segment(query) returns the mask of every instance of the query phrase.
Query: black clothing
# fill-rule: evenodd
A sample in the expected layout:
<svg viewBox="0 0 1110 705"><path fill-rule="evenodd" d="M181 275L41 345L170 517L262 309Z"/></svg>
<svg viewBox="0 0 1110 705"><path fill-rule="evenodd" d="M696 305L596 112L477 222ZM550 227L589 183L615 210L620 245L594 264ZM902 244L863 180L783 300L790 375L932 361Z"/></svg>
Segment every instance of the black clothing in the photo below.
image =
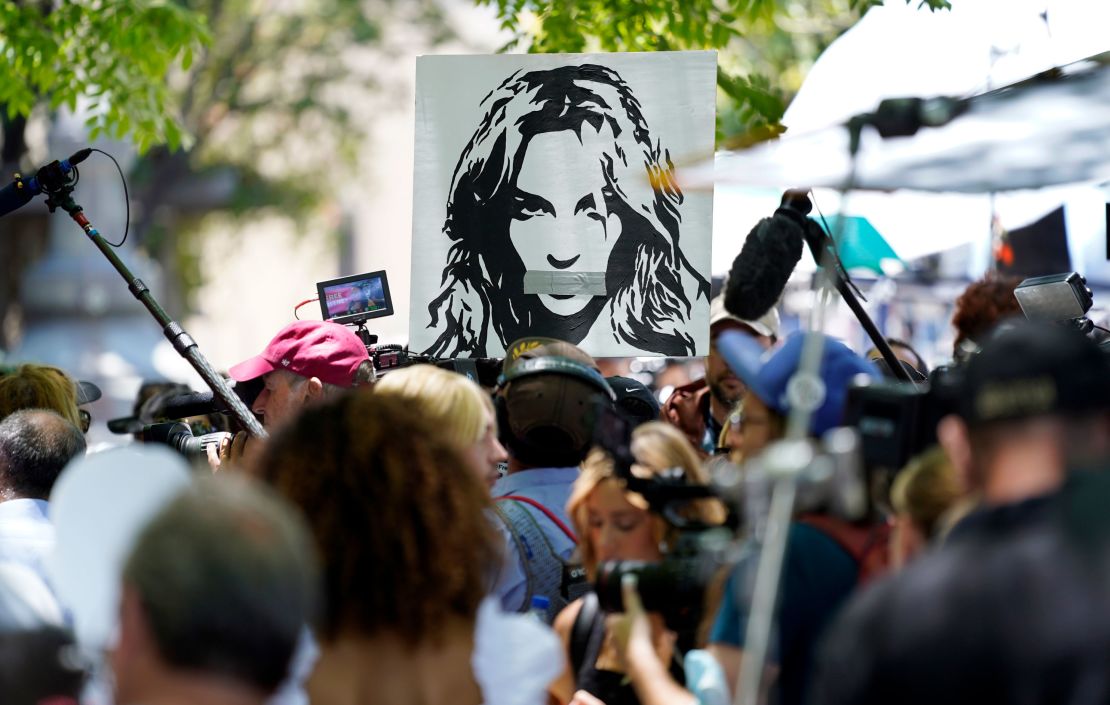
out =
<svg viewBox="0 0 1110 705"><path fill-rule="evenodd" d="M854 705L896 703L903 705L1073 705L1110 702L1110 602L1105 595L1103 581L1060 520L1065 502L1060 496L979 511L961 523L941 549L914 562L901 573L873 585L851 602L831 629L821 651L813 703L820 705Z"/></svg>
<svg viewBox="0 0 1110 705"><path fill-rule="evenodd" d="M581 634L586 634L585 647L580 654L575 653L575 644L571 644L572 656L572 666L575 672L576 689L588 691L607 705L640 705L631 682L625 683L625 674L597 669L596 663L604 643L606 630L605 625L605 613L596 607L596 594L590 593L583 598L584 604L578 618L590 621L583 624L576 623L572 632L572 639ZM670 670L671 676L680 684L685 684L685 674L677 659L672 659ZM585 604L590 600L594 600L594 607Z"/></svg>

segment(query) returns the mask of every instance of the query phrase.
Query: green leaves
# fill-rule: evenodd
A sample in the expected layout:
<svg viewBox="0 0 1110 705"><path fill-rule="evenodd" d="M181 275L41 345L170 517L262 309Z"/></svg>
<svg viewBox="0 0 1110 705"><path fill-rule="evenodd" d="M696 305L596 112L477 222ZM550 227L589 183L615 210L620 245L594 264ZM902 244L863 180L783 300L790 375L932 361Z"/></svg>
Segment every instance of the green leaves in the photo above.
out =
<svg viewBox="0 0 1110 705"><path fill-rule="evenodd" d="M54 110L64 105L75 110L80 101L88 101L93 116L87 121L93 133L132 138L143 151L154 144L169 144L175 149L187 142L166 83L167 72L192 57L192 52L209 39L203 16L169 0L72 0L56 3L28 3L0 0L0 100L10 116L27 116L39 102Z"/></svg>
<svg viewBox="0 0 1110 705"><path fill-rule="evenodd" d="M777 135L782 129L781 120L789 95L799 87L802 74L824 47L861 17L867 9L883 0L475 0L476 4L495 7L502 28L514 34L504 50L522 49L532 52L571 53L601 51L645 51L717 49L719 53L718 139L741 134L741 140ZM949 0L906 0L936 9L949 7Z"/></svg>

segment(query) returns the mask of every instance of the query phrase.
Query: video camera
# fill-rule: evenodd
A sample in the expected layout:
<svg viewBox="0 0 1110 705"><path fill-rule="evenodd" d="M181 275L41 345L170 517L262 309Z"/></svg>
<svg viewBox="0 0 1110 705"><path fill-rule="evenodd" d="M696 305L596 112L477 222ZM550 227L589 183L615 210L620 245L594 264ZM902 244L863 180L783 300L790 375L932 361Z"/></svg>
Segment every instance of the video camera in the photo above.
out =
<svg viewBox="0 0 1110 705"><path fill-rule="evenodd" d="M845 424L859 432L861 460L869 501L884 497L895 476L913 458L937 442L936 427L941 418L956 411L962 376L961 368L953 366L935 368L926 383L912 384L886 379L851 387L846 401ZM876 508L872 504L868 511L873 513Z"/></svg>
<svg viewBox="0 0 1110 705"><path fill-rule="evenodd" d="M620 410L604 406L601 410L595 432L595 444L611 456L616 477L624 482L626 489L644 496L652 513L657 515L675 530L676 538L663 561L656 563L637 561L614 561L601 564L598 568L594 588L601 608L607 612L623 612L621 584L624 575L635 573L639 592L646 610L660 613L668 627L679 635L679 649L692 648L696 630L703 612L703 598L707 587L724 562L726 551L732 540L732 531L728 528L707 525L683 516L683 510L692 501L716 498L713 487L689 483L680 469L676 468L647 479L633 475L632 467L636 462L631 450L634 422Z"/></svg>
<svg viewBox="0 0 1110 705"><path fill-rule="evenodd" d="M402 367L416 361L402 345L378 345L378 337L366 329L366 321L395 314L385 269L316 283L316 287L323 320L355 327L355 331L365 346L376 371L381 371Z"/></svg>
<svg viewBox="0 0 1110 705"><path fill-rule="evenodd" d="M598 567L594 588L602 608L610 613L623 611L621 584L624 575L634 574L645 609L660 613L668 627L679 634L680 644L691 645L703 613L705 592L722 568L735 560L735 535L742 521L749 534L761 537L770 510L772 490L786 468L802 468L794 476L797 481L796 511L803 512L822 511L854 522L868 516L867 487L862 469L861 441L856 429L839 428L829 432L820 443L809 440L776 442L758 458L738 466L722 458L711 466L711 485L690 484L677 468L648 479L632 475L631 423L617 411L605 411L600 418L594 442L613 458L616 476L624 481L627 489L644 496L652 512L665 520L676 532L678 539L662 561L655 563L636 561L607 562ZM712 526L689 520L682 513L688 502L713 498L723 501L730 511L725 525Z"/></svg>
<svg viewBox="0 0 1110 705"><path fill-rule="evenodd" d="M217 451L220 444L226 439L230 440L233 434L226 432L214 432L196 436L190 426L180 421L174 421L148 425L142 429L142 442L152 442L164 444L190 458L207 458L208 449L213 446Z"/></svg>
<svg viewBox="0 0 1110 705"><path fill-rule="evenodd" d="M137 405L133 416L108 420L108 428L112 433L132 435L139 441L165 444L191 458L204 458L209 445L218 445L225 438L231 438L236 427L233 416L229 415L226 405L211 392L193 392L186 385L160 382L145 384L138 394L142 403ZM246 382L231 382L229 387L249 409L264 383L259 379Z"/></svg>
<svg viewBox="0 0 1110 705"><path fill-rule="evenodd" d="M323 319L341 324L355 327L355 331L365 346L376 372L384 372L419 363L433 364L464 375L477 383L483 380L490 382L496 378L496 370L492 376L480 373L478 361L466 358L438 361L424 355L413 353L403 346L394 344L378 344L378 336L369 332L365 324L369 320L395 314L385 269L319 282L316 286Z"/></svg>

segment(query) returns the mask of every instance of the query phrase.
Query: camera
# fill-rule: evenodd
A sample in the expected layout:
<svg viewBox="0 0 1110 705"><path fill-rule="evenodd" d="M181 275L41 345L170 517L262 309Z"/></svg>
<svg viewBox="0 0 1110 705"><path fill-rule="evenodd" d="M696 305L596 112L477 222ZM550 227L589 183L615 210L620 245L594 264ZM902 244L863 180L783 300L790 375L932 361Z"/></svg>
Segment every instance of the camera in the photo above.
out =
<svg viewBox="0 0 1110 705"><path fill-rule="evenodd" d="M914 385L886 379L850 387L845 408L845 424L859 429L863 467L872 487L879 481L887 482L913 458L937 442L936 430L938 422L945 416L956 412L962 378L962 369L956 366L945 366L934 369L927 383Z"/></svg>
<svg viewBox="0 0 1110 705"><path fill-rule="evenodd" d="M660 614L669 630L676 632L679 650L685 651L695 647L698 628L705 613L705 597L710 586L726 564L732 543L732 532L720 527L680 530L676 544L661 562L631 561L612 561L599 564L593 588L598 598L600 608L609 613L623 612L622 580L625 575L634 574L637 580L637 589L645 610Z"/></svg>
<svg viewBox="0 0 1110 705"><path fill-rule="evenodd" d="M690 484L681 469L675 468L647 479L633 475L631 469L635 461L630 449L634 421L618 409L602 404L595 433L595 444L612 457L616 477L624 482L627 490L640 494L648 503L651 512L662 518L673 531L672 546L661 562L616 561L599 564L594 585L600 607L607 612L623 612L621 584L624 575L636 574L638 590L646 610L661 614L667 626L678 635L678 647L683 651L694 647L697 629L704 612L704 596L708 587L723 565L732 541L732 529L719 526L711 526L683 516L683 510L692 501L716 498L713 487Z"/></svg>
<svg viewBox="0 0 1110 705"><path fill-rule="evenodd" d="M394 310L385 270L380 270L316 283L323 320L348 325L358 325L362 327L366 320L393 315Z"/></svg>
<svg viewBox="0 0 1110 705"><path fill-rule="evenodd" d="M179 421L147 425L142 430L142 441L160 443L166 445L189 458L203 458L207 456L208 448L212 446L218 448L223 439L231 439L233 434L226 432L217 432L194 436L192 429L186 424Z"/></svg>
<svg viewBox="0 0 1110 705"><path fill-rule="evenodd" d="M1027 319L1034 322L1055 322L1073 325L1082 332L1089 333L1093 330L1093 323L1085 316L1093 304L1093 296L1084 277L1075 272L1024 279L1014 290L1014 295Z"/></svg>

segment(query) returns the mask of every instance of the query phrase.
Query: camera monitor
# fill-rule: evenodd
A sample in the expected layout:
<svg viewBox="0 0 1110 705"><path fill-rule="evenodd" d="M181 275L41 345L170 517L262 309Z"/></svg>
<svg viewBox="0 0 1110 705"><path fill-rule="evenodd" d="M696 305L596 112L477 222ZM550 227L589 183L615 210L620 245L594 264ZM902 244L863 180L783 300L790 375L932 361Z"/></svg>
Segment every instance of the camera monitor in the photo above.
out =
<svg viewBox="0 0 1110 705"><path fill-rule="evenodd" d="M355 324L369 319L393 315L394 311L385 271L381 270L317 283L317 288L323 319L342 324Z"/></svg>

